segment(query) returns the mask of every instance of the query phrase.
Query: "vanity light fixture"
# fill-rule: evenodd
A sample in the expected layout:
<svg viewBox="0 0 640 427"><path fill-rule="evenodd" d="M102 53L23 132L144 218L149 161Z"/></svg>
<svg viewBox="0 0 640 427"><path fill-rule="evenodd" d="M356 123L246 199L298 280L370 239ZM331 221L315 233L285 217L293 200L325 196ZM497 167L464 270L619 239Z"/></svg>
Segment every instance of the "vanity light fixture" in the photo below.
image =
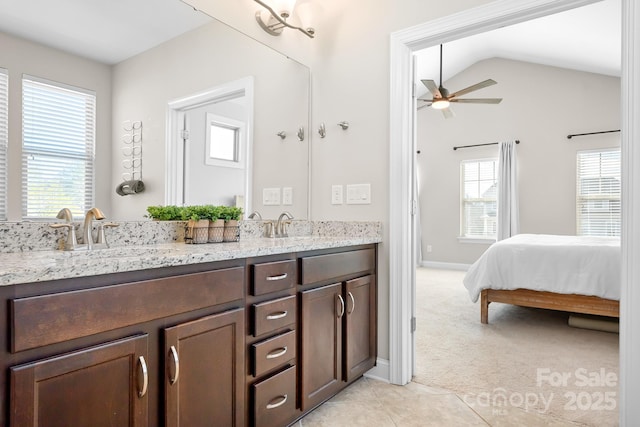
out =
<svg viewBox="0 0 640 427"><path fill-rule="evenodd" d="M312 27L304 28L293 25L286 20L293 15L294 6L297 0L254 0L254 1L262 6L265 10L258 10L255 15L258 24L268 33L274 36L280 36L285 27L298 30L310 38L314 38L315 31Z"/></svg>

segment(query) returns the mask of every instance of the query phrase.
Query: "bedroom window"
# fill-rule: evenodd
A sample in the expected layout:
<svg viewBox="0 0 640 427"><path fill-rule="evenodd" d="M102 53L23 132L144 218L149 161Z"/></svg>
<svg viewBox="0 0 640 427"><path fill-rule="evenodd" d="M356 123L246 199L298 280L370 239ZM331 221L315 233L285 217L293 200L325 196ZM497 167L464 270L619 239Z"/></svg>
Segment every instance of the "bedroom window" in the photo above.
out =
<svg viewBox="0 0 640 427"><path fill-rule="evenodd" d="M481 160L463 161L461 165L461 192L462 196L461 205L461 236L465 238L478 239L496 239L497 219L496 215L497 207L497 159L485 159Z"/></svg>
<svg viewBox="0 0 640 427"><path fill-rule="evenodd" d="M587 236L620 236L621 222L621 158L619 148L614 150L582 151L577 153L577 199L576 203L577 217L577 234Z"/></svg>
<svg viewBox="0 0 640 427"><path fill-rule="evenodd" d="M7 190L7 161L8 139L8 74L6 69L0 68L0 220L7 220L7 208L6 204Z"/></svg>
<svg viewBox="0 0 640 427"><path fill-rule="evenodd" d="M93 204L94 182L95 103L95 94L89 91L24 75L23 80L23 143L22 166L22 215L24 219L41 219L54 218L60 209L65 207L70 209L74 215L82 216Z"/></svg>

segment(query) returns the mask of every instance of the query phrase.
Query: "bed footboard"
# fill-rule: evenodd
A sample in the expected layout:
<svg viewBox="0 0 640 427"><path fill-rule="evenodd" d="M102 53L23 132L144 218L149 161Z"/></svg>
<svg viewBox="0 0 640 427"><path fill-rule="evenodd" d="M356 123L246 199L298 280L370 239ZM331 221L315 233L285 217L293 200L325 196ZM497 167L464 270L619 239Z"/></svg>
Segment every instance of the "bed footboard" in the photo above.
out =
<svg viewBox="0 0 640 427"><path fill-rule="evenodd" d="M488 324L488 307L491 302L497 302L511 304L520 306L540 308L571 312L575 313L599 315L613 317L619 317L619 301L605 299L593 296L589 296L572 294L563 294L541 291L536 291L524 289L508 290L498 290L486 289L481 292L480 298L481 314L481 323Z"/></svg>

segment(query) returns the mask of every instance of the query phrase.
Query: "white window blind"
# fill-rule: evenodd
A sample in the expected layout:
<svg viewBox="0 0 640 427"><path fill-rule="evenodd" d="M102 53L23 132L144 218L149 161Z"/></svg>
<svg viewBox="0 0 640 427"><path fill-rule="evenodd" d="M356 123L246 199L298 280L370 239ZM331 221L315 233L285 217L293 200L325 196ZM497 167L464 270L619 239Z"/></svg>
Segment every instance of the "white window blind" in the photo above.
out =
<svg viewBox="0 0 640 427"><path fill-rule="evenodd" d="M74 215L82 216L93 204L94 182L95 110L95 94L85 90L46 81L28 76L23 76L23 144L22 167L22 214L25 219L38 219L54 218L61 208L69 208Z"/></svg>
<svg viewBox="0 0 640 427"><path fill-rule="evenodd" d="M8 75L7 70L0 68L0 220L7 220L7 161L8 139Z"/></svg>
<svg viewBox="0 0 640 427"><path fill-rule="evenodd" d="M495 239L497 224L496 218L497 206L497 159L484 159L485 160L462 161L461 166L462 199L461 204L461 236L469 238L490 239Z"/></svg>
<svg viewBox="0 0 640 427"><path fill-rule="evenodd" d="M592 151L577 152L577 199L576 203L577 215L577 234L589 236L620 236L621 222L621 158L619 149L614 150Z"/></svg>

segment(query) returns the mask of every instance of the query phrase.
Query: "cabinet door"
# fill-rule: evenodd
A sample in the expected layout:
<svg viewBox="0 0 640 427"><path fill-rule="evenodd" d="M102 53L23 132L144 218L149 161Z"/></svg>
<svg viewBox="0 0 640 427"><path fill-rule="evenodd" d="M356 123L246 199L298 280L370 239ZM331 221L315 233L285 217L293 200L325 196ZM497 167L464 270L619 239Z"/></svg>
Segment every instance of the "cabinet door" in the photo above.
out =
<svg viewBox="0 0 640 427"><path fill-rule="evenodd" d="M344 341L345 349L344 372L344 380L349 381L358 377L375 365L377 349L376 342L376 297L375 276L371 275L345 282L345 302L346 306L345 323L345 337Z"/></svg>
<svg viewBox="0 0 640 427"><path fill-rule="evenodd" d="M166 427L233 426L244 426L244 309L237 309L210 316L165 329L165 379Z"/></svg>
<svg viewBox="0 0 640 427"><path fill-rule="evenodd" d="M342 322L341 318L345 310L344 300L341 294L342 284L338 283L307 291L301 292L301 335L302 339L300 367L302 371L301 386L301 409L305 411L312 408L337 392L341 385Z"/></svg>
<svg viewBox="0 0 640 427"><path fill-rule="evenodd" d="M145 334L11 368L11 402L10 425L17 427L33 426L46 427L90 426L94 427L127 426L143 427L147 425L147 414L148 406L146 390L148 383L148 369L146 365L148 338Z"/></svg>

